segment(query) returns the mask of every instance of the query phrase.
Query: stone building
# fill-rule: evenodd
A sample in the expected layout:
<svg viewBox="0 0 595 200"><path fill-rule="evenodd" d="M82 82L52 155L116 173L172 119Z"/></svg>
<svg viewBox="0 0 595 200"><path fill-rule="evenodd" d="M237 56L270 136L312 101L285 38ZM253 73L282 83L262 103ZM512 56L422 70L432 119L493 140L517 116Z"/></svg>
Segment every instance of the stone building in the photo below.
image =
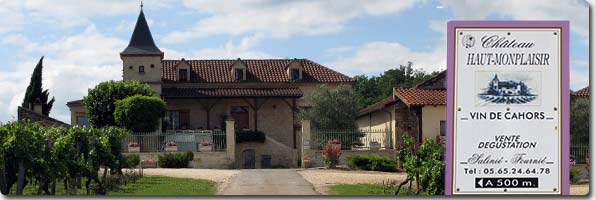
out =
<svg viewBox="0 0 595 200"><path fill-rule="evenodd" d="M357 121L359 129L387 129L390 133L391 147L396 147L403 132L408 132L418 142L422 142L424 138L430 138L434 139L445 136L446 116L446 73L443 71L430 79L412 88L394 88L391 96L367 107L361 110Z"/></svg>
<svg viewBox="0 0 595 200"><path fill-rule="evenodd" d="M299 164L300 130L299 121L297 115L301 110L309 107L306 97L323 84L333 88L342 84L353 85L354 79L307 59L244 59L194 60L182 58L178 60L164 60L164 53L158 48L153 39L144 15L142 8L128 46L120 54L123 64L123 80L138 80L151 86L159 97L166 101L168 109L167 115L164 120L163 127L166 131L209 130L225 129L225 121L231 119L235 121L235 130L250 130L263 132L266 137L265 143L240 143L235 145L236 167L257 168L270 165L275 166L295 167ZM87 123L86 114L81 100L68 102L72 115L72 124Z"/></svg>
<svg viewBox="0 0 595 200"><path fill-rule="evenodd" d="M19 122L30 121L28 122L36 123L42 126L49 127L70 127L70 125L68 124L43 114L42 111L42 106L40 103L36 103L29 108L19 106L17 110L17 118Z"/></svg>

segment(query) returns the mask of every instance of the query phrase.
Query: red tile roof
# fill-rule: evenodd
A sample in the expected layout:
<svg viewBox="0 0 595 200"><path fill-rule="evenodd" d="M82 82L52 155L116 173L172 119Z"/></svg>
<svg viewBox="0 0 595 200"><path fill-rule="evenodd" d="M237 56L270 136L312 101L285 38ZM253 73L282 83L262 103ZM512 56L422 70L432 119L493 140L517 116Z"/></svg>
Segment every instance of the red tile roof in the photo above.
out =
<svg viewBox="0 0 595 200"><path fill-rule="evenodd" d="M394 95L402 101L409 106L422 105L446 105L446 90L427 90L423 89L405 88L394 88Z"/></svg>
<svg viewBox="0 0 595 200"><path fill-rule="evenodd" d="M179 87L163 86L161 96L165 98L213 98L246 97L300 97L304 95L298 87L283 85L249 85L227 84L225 85L194 85Z"/></svg>
<svg viewBox="0 0 595 200"><path fill-rule="evenodd" d="M352 78L323 66L307 59L261 59L257 60L241 60L247 67L247 71L246 82L274 82L279 83L288 82L292 82L287 74L286 67L294 61L300 62L304 69L303 78L300 82L344 83L353 82ZM190 82L219 83L224 83L239 82L232 77L231 72L231 66L239 60L185 60L191 67ZM162 81L167 82L176 82L176 65L183 60L163 60L162 63L163 66L161 76Z"/></svg>
<svg viewBox="0 0 595 200"><path fill-rule="evenodd" d="M572 93L573 96L582 97L589 97L590 93L590 87L586 87L584 88Z"/></svg>
<svg viewBox="0 0 595 200"><path fill-rule="evenodd" d="M391 96L378 102L368 106L365 108L359 111L359 116L374 112L380 110L389 105L395 102L397 102L392 94Z"/></svg>

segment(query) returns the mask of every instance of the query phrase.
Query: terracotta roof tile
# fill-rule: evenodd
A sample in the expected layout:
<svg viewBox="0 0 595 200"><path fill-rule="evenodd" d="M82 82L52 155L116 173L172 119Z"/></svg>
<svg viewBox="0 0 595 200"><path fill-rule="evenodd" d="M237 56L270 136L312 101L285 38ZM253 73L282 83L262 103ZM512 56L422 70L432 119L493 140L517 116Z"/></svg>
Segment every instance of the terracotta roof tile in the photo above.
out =
<svg viewBox="0 0 595 200"><path fill-rule="evenodd" d="M446 105L446 90L427 90L423 89L405 88L394 88L394 95L402 101L409 106L420 105Z"/></svg>
<svg viewBox="0 0 595 200"><path fill-rule="evenodd" d="M259 59L255 60L239 60L247 64L247 73L246 82L258 82L283 83L292 82L287 75L286 68L292 62L297 61L301 63L304 69L303 78L300 82L320 82L329 83L340 82L344 83L349 82L353 82L353 79L343 74L337 72L307 59ZM235 63L239 61L237 60L185 60L191 67L190 82L217 83L228 83L239 82L232 77L230 67ZM162 63L163 66L161 76L162 81L167 82L176 82L176 65L183 60L163 60Z"/></svg>
<svg viewBox="0 0 595 200"><path fill-rule="evenodd" d="M226 85L196 86L174 87L163 87L161 96L165 98L213 98L236 97L300 97L304 95L298 87L292 86L280 86L276 85L270 86L266 85L256 86L252 85L248 86L244 86L235 84L237 85Z"/></svg>
<svg viewBox="0 0 595 200"><path fill-rule="evenodd" d="M32 110L25 108L19 106L17 116L18 114L18 120L19 122L28 121L39 124L40 125L46 127L70 127L70 125L56 119L37 113Z"/></svg>
<svg viewBox="0 0 595 200"><path fill-rule="evenodd" d="M359 114L361 116L381 109L388 105L393 104L391 103L397 102L392 94L391 96L378 102L368 106L360 111Z"/></svg>
<svg viewBox="0 0 595 200"><path fill-rule="evenodd" d="M590 93L590 87L586 87L584 88L572 93L573 96L582 97L589 97Z"/></svg>

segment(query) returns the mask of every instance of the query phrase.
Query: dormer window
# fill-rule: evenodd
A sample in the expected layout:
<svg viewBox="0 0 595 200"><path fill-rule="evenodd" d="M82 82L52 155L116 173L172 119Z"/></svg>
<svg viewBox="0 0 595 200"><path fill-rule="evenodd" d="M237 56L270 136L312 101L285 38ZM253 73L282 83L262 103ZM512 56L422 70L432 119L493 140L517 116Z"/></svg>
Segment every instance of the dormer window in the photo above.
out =
<svg viewBox="0 0 595 200"><path fill-rule="evenodd" d="M300 60L295 59L287 66L286 70L288 78L291 81L298 81L302 80L303 76L303 66Z"/></svg>
<svg viewBox="0 0 595 200"><path fill-rule="evenodd" d="M139 66L139 73L144 73L145 72L144 67L145 66Z"/></svg>
<svg viewBox="0 0 595 200"><path fill-rule="evenodd" d="M290 76L291 80L296 81L300 80L300 69L296 68L292 68L290 72Z"/></svg>
<svg viewBox="0 0 595 200"><path fill-rule="evenodd" d="M188 69L179 69L179 74L178 72L179 77L179 81L188 81Z"/></svg>
<svg viewBox="0 0 595 200"><path fill-rule="evenodd" d="M244 69L236 68L235 71L235 80L239 80L238 81L244 80Z"/></svg>

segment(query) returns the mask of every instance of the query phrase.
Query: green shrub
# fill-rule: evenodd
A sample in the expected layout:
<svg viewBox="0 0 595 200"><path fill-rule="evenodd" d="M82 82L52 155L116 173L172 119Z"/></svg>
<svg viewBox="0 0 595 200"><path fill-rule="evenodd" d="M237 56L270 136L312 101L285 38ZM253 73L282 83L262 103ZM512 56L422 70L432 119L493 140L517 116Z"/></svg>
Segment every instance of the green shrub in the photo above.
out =
<svg viewBox="0 0 595 200"><path fill-rule="evenodd" d="M374 171L379 171L392 172L396 171L396 161L389 159L391 158L372 154L367 155L353 155L347 157L349 167L355 169L367 170Z"/></svg>
<svg viewBox="0 0 595 200"><path fill-rule="evenodd" d="M115 102L124 98L135 95L151 96L155 93L148 84L142 83L136 80L124 80L122 81L109 81L103 82L88 90L88 95L84 99L84 104L88 113L87 114L89 121L94 127L115 126L117 125L114 114L115 108Z"/></svg>
<svg viewBox="0 0 595 200"><path fill-rule="evenodd" d="M265 135L263 132L259 131L248 130L244 131L243 130L241 131L237 131L236 134L236 143L251 142L255 142L264 143L266 139Z"/></svg>
<svg viewBox="0 0 595 200"><path fill-rule="evenodd" d="M194 153L191 151L187 151L185 152L186 158L188 161L192 161L194 158Z"/></svg>
<svg viewBox="0 0 595 200"><path fill-rule="evenodd" d="M135 132L147 132L156 130L158 127L160 118L164 116L167 110L165 101L158 97L150 96L134 95L115 102L115 106L114 117L117 124Z"/></svg>
<svg viewBox="0 0 595 200"><path fill-rule="evenodd" d="M129 154L127 155L123 155L123 159L124 161L122 164L122 168L136 168L140 163L140 156L137 154Z"/></svg>
<svg viewBox="0 0 595 200"><path fill-rule="evenodd" d="M167 154L159 155L158 158L158 163L160 167L167 168L184 168L188 167L189 157L187 153L165 153Z"/></svg>
<svg viewBox="0 0 595 200"><path fill-rule="evenodd" d="M576 168L571 168L570 173L570 181L571 183L576 184L580 179L581 173L580 169Z"/></svg>

